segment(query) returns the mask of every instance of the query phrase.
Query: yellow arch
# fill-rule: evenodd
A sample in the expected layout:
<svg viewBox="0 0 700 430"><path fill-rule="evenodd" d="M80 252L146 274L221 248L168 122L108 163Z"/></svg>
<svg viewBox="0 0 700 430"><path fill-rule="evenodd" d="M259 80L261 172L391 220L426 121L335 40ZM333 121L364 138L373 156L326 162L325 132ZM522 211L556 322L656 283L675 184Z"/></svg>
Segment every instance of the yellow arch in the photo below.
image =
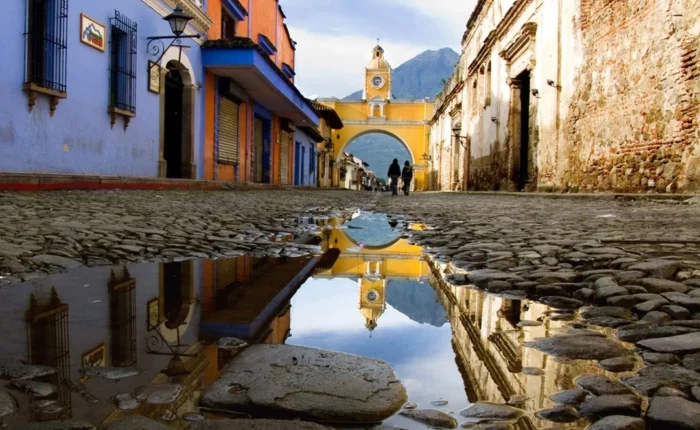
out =
<svg viewBox="0 0 700 430"><path fill-rule="evenodd" d="M318 99L317 101L335 110L345 126L341 130L333 130L333 159L339 161L346 147L359 137L371 133L381 133L393 137L408 149L414 169L414 188L419 191L427 189L428 160L424 159L423 155L429 153L429 135L430 131L429 122L433 115L435 110L433 101L428 99L420 100L379 100L384 106L381 116L376 116L376 112L373 106L378 100L340 100L336 98ZM334 183L338 183L339 169L336 165L333 170ZM387 172L375 172L379 177L384 177Z"/></svg>

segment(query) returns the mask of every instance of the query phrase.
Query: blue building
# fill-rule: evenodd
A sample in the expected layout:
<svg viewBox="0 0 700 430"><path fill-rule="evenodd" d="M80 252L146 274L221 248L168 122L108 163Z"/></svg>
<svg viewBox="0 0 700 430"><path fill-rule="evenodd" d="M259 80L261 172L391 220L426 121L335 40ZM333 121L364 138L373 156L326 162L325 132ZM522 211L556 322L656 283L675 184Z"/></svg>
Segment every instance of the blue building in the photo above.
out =
<svg viewBox="0 0 700 430"><path fill-rule="evenodd" d="M319 154L317 150L317 144L324 141L323 137L313 128L300 128L294 134L295 147L294 154L294 185L303 186L317 186L317 173L319 162Z"/></svg>
<svg viewBox="0 0 700 430"><path fill-rule="evenodd" d="M130 0L108 1L82 0L12 0L5 3L5 23L0 29L3 42L3 63L0 78L0 172L81 174L141 177L203 178L203 125L204 93L202 86L204 71L201 61L200 39L182 39L182 44L192 47L165 49L171 41L166 39L149 42L149 37L174 35L169 23L163 19L177 6L176 0ZM180 2L184 12L194 18L187 25L185 34L206 34L212 24L202 0L187 0ZM150 64L162 55L159 64Z"/></svg>

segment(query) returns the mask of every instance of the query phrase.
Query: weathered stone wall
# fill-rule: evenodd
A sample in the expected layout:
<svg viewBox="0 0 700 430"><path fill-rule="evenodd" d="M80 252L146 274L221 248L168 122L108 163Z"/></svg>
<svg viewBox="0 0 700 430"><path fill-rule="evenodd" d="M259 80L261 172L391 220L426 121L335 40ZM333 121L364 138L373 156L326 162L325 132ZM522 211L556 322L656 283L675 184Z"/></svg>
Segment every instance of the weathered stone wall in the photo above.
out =
<svg viewBox="0 0 700 430"><path fill-rule="evenodd" d="M700 106L700 0L580 0L580 14L576 23L581 31L583 46L583 62L575 82L576 87L570 102L560 154L568 162L559 164L557 184L568 190L580 190L694 192L700 191L700 151L698 117Z"/></svg>

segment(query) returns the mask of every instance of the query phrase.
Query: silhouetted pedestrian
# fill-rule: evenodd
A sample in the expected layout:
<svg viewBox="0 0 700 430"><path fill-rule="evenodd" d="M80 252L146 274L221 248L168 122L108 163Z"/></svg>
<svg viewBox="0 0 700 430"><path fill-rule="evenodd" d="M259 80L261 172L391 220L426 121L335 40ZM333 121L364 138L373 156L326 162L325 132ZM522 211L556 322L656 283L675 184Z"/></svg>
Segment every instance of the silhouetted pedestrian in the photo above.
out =
<svg viewBox="0 0 700 430"><path fill-rule="evenodd" d="M405 195L409 195L410 187L413 177L413 170L409 162L410 161L405 161L404 167L401 174L403 182L403 190Z"/></svg>
<svg viewBox="0 0 700 430"><path fill-rule="evenodd" d="M399 164L397 159L395 158L392 163L388 171L388 175L391 181L391 186L392 196L398 195L398 180L402 173L401 168Z"/></svg>

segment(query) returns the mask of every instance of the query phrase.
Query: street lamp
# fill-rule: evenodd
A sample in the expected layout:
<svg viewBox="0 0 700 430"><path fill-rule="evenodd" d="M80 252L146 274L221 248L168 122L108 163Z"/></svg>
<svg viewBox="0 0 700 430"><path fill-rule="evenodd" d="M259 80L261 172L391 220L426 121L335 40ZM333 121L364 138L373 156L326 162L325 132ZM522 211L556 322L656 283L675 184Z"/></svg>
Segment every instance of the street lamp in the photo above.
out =
<svg viewBox="0 0 700 430"><path fill-rule="evenodd" d="M160 36L148 37L147 51L154 56L158 56L157 60L150 65L152 67L160 63L161 60L170 47L175 44L180 45L183 38L198 39L202 36L200 34L192 35L183 35L187 25L194 18L183 11L179 3L171 14L163 18L169 25L174 36ZM166 48L162 40L173 40ZM155 40L161 45L152 44ZM183 47L179 45L181 53Z"/></svg>
<svg viewBox="0 0 700 430"><path fill-rule="evenodd" d="M188 22L194 18L187 14L181 9L180 5L178 5L171 14L163 18L165 20L168 22L174 35L178 37L183 33L186 27Z"/></svg>
<svg viewBox="0 0 700 430"><path fill-rule="evenodd" d="M466 142L466 137L461 136L461 132L462 128L461 129L461 124L456 124L452 129L454 136L463 148L467 149L465 144L461 142Z"/></svg>

